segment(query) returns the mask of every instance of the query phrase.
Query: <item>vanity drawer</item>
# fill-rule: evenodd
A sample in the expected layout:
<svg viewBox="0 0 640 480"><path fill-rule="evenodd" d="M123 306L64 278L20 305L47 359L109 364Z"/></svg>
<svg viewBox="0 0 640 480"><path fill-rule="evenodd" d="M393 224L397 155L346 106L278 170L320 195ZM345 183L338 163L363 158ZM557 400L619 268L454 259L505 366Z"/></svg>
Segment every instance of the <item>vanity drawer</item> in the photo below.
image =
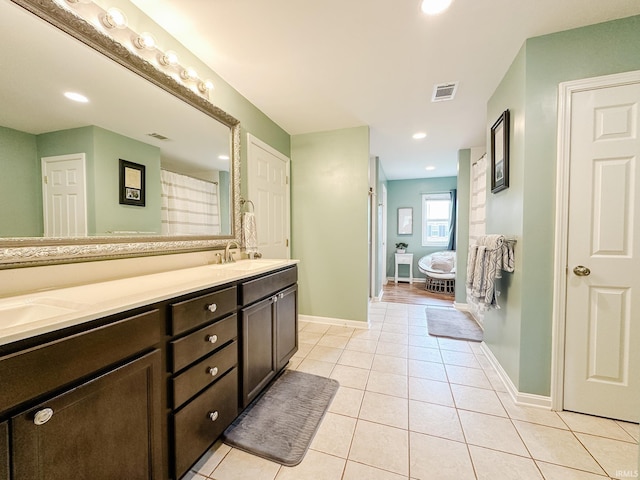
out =
<svg viewBox="0 0 640 480"><path fill-rule="evenodd" d="M40 395L44 392L50 392L142 351L160 342L162 329L158 309L141 314L25 350L0 358L0 375L2 386L0 390L0 411L6 410Z"/></svg>
<svg viewBox="0 0 640 480"><path fill-rule="evenodd" d="M243 283L240 287L241 297L241 305L245 306L270 295L284 288L297 282L297 268L296 266Z"/></svg>
<svg viewBox="0 0 640 480"><path fill-rule="evenodd" d="M197 393L208 385L216 381L232 368L238 365L238 345L237 340L233 342L211 356L204 359L177 376L172 380L173 400L173 406L175 410Z"/></svg>
<svg viewBox="0 0 640 480"><path fill-rule="evenodd" d="M214 442L238 415L238 370L234 368L217 382L174 415L175 449L175 478L180 478L187 470Z"/></svg>
<svg viewBox="0 0 640 480"><path fill-rule="evenodd" d="M237 288L234 286L216 292L171 305L172 312L171 325L171 335L175 335L181 333L190 329L224 316L236 310L237 306Z"/></svg>
<svg viewBox="0 0 640 480"><path fill-rule="evenodd" d="M228 317L206 326L186 336L170 342L172 354L172 372L174 373L182 369L203 356L209 354L237 337L238 332L237 315L234 314Z"/></svg>

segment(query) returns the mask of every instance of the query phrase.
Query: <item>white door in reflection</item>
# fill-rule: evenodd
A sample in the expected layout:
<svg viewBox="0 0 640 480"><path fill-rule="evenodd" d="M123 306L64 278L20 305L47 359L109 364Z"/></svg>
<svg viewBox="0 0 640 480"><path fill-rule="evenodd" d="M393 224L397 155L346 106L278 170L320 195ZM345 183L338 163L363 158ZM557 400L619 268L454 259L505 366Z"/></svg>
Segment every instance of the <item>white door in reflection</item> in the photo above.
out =
<svg viewBox="0 0 640 480"><path fill-rule="evenodd" d="M85 173L85 153L47 157L42 157L41 162L42 166L44 233L45 237L74 237L87 236L86 180Z"/></svg>
<svg viewBox="0 0 640 480"><path fill-rule="evenodd" d="M290 162L288 158L252 135L248 135L248 200L251 200L255 208L256 228L257 232L258 250L266 258L290 258L290 211L289 174ZM252 208L250 204L245 204L244 208Z"/></svg>

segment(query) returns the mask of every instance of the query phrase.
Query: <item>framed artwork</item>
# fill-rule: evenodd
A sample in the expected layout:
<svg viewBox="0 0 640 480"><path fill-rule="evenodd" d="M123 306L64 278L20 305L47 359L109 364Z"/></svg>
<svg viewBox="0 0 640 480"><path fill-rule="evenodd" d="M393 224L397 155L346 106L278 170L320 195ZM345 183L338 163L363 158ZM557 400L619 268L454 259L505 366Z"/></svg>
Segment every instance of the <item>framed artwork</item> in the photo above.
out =
<svg viewBox="0 0 640 480"><path fill-rule="evenodd" d="M496 193L509 187L509 110L505 110L491 128L491 192Z"/></svg>
<svg viewBox="0 0 640 480"><path fill-rule="evenodd" d="M119 161L119 203L124 205L145 206L145 167L146 166L121 159Z"/></svg>
<svg viewBox="0 0 640 480"><path fill-rule="evenodd" d="M398 209L398 235L412 235L412 207L402 207Z"/></svg>

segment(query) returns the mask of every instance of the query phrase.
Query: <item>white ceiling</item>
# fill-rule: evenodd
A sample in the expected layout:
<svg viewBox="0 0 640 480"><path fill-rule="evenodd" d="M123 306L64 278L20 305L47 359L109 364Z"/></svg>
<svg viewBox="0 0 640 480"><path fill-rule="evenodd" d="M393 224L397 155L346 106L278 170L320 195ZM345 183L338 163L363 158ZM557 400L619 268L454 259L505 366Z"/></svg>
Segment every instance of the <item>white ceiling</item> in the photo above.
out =
<svg viewBox="0 0 640 480"><path fill-rule="evenodd" d="M526 38L633 15L640 14L640 0L455 0L449 10L439 16L429 17L420 12L420 0L164 0L131 0L139 7L291 135L365 125L371 126L371 155L378 156L389 179L400 179L456 175L457 150L484 145L486 141L486 104ZM434 84L460 81L454 101L434 103L430 101ZM428 137L416 142L411 135L424 130ZM437 167L431 173L424 169L429 165Z"/></svg>

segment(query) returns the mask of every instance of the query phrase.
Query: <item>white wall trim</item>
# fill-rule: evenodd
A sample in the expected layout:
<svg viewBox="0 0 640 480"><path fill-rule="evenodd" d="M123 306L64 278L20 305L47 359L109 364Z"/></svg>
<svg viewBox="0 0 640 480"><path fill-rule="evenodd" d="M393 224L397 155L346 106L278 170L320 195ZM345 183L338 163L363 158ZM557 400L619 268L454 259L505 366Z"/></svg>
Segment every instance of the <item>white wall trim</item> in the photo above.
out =
<svg viewBox="0 0 640 480"><path fill-rule="evenodd" d="M324 317L299 314L297 320L311 323L324 324L338 326L342 326L346 327L368 329L369 325L368 320L367 322L352 320L341 319L329 317Z"/></svg>
<svg viewBox="0 0 640 480"><path fill-rule="evenodd" d="M482 351L485 355L497 373L513 401L518 405L542 408L547 409L551 409L551 397L519 392L517 388L485 342L482 342L480 346Z"/></svg>
<svg viewBox="0 0 640 480"><path fill-rule="evenodd" d="M467 303L459 303L454 301L453 306L456 309L463 312L471 312L471 309L469 304Z"/></svg>
<svg viewBox="0 0 640 480"><path fill-rule="evenodd" d="M564 385L565 337L566 321L566 288L568 273L567 259L568 241L569 186L572 95L578 92L635 83L640 83L640 71L635 71L559 83L558 89L558 130L557 151L555 233L552 333L551 386L551 409L556 410L563 410Z"/></svg>

